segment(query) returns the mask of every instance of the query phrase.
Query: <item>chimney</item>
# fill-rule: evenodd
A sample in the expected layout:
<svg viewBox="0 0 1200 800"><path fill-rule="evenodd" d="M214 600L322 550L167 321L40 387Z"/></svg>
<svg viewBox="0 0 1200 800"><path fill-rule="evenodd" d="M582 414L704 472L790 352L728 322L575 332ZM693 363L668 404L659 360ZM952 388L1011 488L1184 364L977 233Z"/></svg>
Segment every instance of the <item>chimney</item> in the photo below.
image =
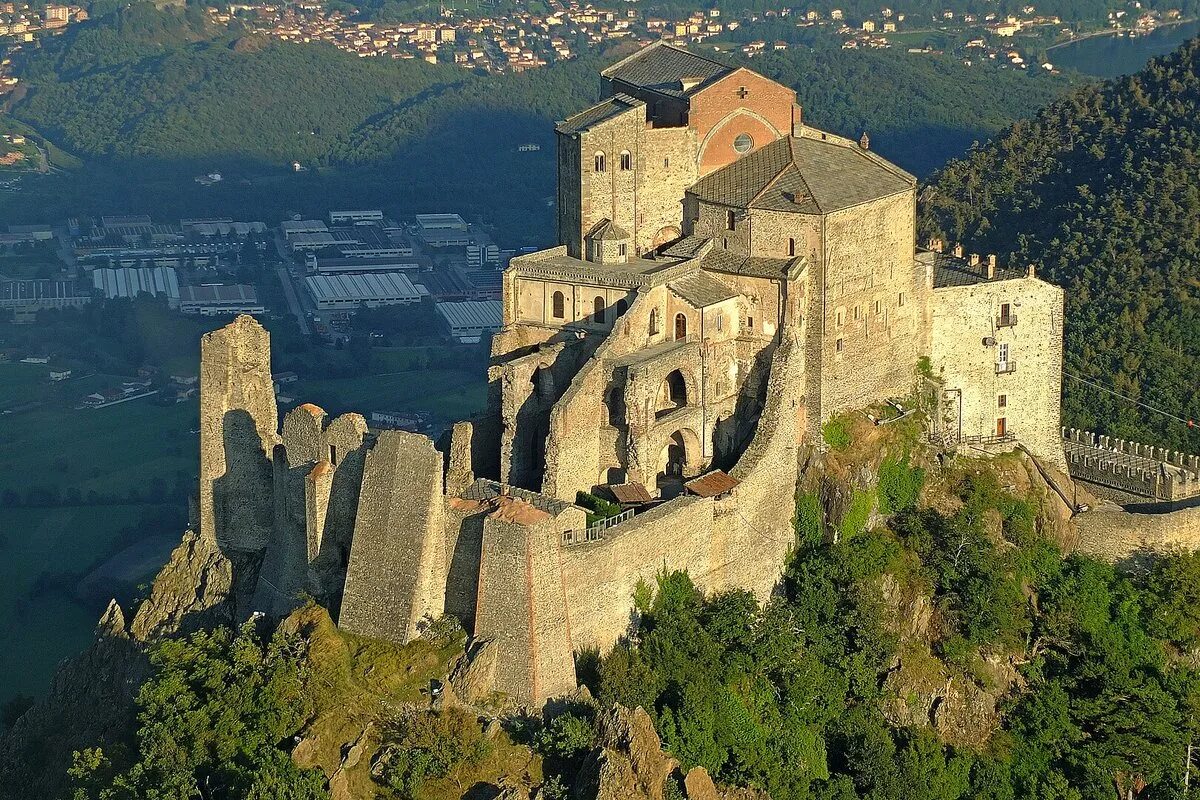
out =
<svg viewBox="0 0 1200 800"><path fill-rule="evenodd" d="M989 254L987 258L987 266L986 275L989 280L994 279L997 266L997 256L994 254Z"/></svg>
<svg viewBox="0 0 1200 800"><path fill-rule="evenodd" d="M1027 277L1032 278L1036 277L1035 271L1035 267L1033 264L1029 264L1027 268Z"/></svg>
<svg viewBox="0 0 1200 800"><path fill-rule="evenodd" d="M968 263L970 267L977 267L980 263L980 258L979 254L975 253L971 253L968 259Z"/></svg>
<svg viewBox="0 0 1200 800"><path fill-rule="evenodd" d="M869 150L870 144L870 140L868 134L864 131L860 138L859 143L860 147L864 150Z"/></svg>
<svg viewBox="0 0 1200 800"><path fill-rule="evenodd" d="M938 238L931 238L928 243L928 249L934 252L942 253L944 248L944 244L942 240Z"/></svg>
<svg viewBox="0 0 1200 800"><path fill-rule="evenodd" d="M958 242L954 247L952 251L953 255L957 258L962 258L964 250L962 244Z"/></svg>

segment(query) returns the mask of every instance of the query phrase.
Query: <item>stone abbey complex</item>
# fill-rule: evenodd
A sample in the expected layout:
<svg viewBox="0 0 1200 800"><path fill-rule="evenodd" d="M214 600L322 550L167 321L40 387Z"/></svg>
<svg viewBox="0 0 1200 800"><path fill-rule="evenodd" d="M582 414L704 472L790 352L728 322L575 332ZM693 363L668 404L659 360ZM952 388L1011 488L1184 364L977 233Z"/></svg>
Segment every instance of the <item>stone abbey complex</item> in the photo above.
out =
<svg viewBox="0 0 1200 800"><path fill-rule="evenodd" d="M313 404L296 407L279 424L271 382L268 334L247 316L205 337L202 343L200 532L259 561L255 608L284 614L307 593L322 602L347 631L404 642L442 614L454 614L474 637L472 668L488 687L530 704L575 689L575 655L609 647L629 629L634 590L664 568L685 569L704 590L739 587L767 596L794 541L792 522L801 446L820 443L822 424L836 415L919 392L931 402L936 436L986 449L1023 447L1048 464L1065 466L1059 423L1063 298L1060 289L990 258L915 246L916 180L869 149L869 139L847 140L805 125L794 92L759 75L660 43L633 55L602 72L603 101L558 124L558 247L515 259L504 274L504 328L493 339L487 412L455 425L440 443L401 430L372 433L356 413L330 420ZM578 504L580 492L609 497L623 512L600 520Z"/></svg>

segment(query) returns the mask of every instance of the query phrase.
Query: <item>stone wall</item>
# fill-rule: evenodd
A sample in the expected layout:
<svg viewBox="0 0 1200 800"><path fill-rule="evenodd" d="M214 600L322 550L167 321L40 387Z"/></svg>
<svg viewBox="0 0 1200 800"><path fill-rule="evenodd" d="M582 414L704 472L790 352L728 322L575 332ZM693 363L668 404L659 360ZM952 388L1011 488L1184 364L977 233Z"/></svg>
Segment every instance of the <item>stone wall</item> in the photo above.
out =
<svg viewBox="0 0 1200 800"><path fill-rule="evenodd" d="M1145 444L1071 428L1062 428L1062 435L1070 476L1136 496L1169 503L1177 503L1200 496L1200 457Z"/></svg>
<svg viewBox="0 0 1200 800"><path fill-rule="evenodd" d="M1005 418L1005 430L1013 434L1040 459L1065 472L1066 466L1061 444L1060 417L1062 356L1063 294L1060 288L1031 277L981 282L970 286L934 289L932 305L932 338L930 354L935 376L942 380L946 433L962 437L992 437L998 434L998 419ZM1014 325L997 326L1002 302L1010 305ZM1007 348L1007 367L999 367L1002 348Z"/></svg>
<svg viewBox="0 0 1200 800"><path fill-rule="evenodd" d="M201 535L213 536L222 547L252 551L264 548L271 534L273 518L271 454L277 441L278 420L270 368L270 334L250 316L242 315L230 324L201 338L200 385L200 465L198 511Z"/></svg>
<svg viewBox="0 0 1200 800"><path fill-rule="evenodd" d="M1200 548L1200 506L1163 513L1134 513L1112 504L1103 504L1098 507L1074 517L1073 522L1079 534L1079 550L1089 555L1112 562L1118 562L1145 552L1195 551Z"/></svg>
<svg viewBox="0 0 1200 800"><path fill-rule="evenodd" d="M367 455L362 487L338 625L352 632L404 643L419 633L421 622L442 616L445 601L446 567L445 505L442 488L442 458L427 437L402 431L384 431Z"/></svg>
<svg viewBox="0 0 1200 800"><path fill-rule="evenodd" d="M819 340L820 358L809 358L809 370L817 369L810 382L810 412L818 411L820 422L846 410L860 408L888 397L908 395L914 384L913 367L919 357L927 352L928 336L920 294L925 272L912 259L915 236L915 192L911 190L827 215L822 246L823 275L815 271L812 276L821 282L809 287L810 309L808 330L813 350Z"/></svg>

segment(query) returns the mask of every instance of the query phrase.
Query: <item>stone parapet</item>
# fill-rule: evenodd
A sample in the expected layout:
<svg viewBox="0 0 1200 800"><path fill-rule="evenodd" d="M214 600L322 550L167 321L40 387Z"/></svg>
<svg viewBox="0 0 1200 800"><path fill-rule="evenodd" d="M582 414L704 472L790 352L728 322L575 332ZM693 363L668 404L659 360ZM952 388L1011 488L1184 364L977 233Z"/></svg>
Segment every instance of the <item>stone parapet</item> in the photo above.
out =
<svg viewBox="0 0 1200 800"><path fill-rule="evenodd" d="M1062 438L1071 476L1142 497L1165 502L1177 502L1200 496L1200 457L1153 445L1135 442L1079 429L1062 427Z"/></svg>

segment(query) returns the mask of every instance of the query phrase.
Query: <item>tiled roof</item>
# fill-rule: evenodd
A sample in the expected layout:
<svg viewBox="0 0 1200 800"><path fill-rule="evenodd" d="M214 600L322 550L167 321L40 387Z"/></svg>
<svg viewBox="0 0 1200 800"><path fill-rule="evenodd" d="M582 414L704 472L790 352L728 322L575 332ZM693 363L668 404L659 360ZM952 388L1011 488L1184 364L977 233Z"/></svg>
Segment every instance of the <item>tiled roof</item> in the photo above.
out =
<svg viewBox="0 0 1200 800"><path fill-rule="evenodd" d="M796 137L788 136L766 145L731 164L704 177L688 190L702 200L739 207L814 214L829 213L910 189L916 184L913 177L859 147L813 137Z"/></svg>
<svg viewBox="0 0 1200 800"><path fill-rule="evenodd" d="M685 301L695 308L700 309L713 305L737 296L736 292L722 282L702 272L698 271L668 283L669 288Z"/></svg>
<svg viewBox="0 0 1200 800"><path fill-rule="evenodd" d="M972 267L966 259L947 253L928 252L920 254L918 258L932 258L934 265L934 288L943 288L974 285L987 282L986 271L986 262ZM1027 271L1001 266L995 269L993 280L1008 280L1026 277Z"/></svg>
<svg viewBox="0 0 1200 800"><path fill-rule="evenodd" d="M653 499L643 484L636 482L626 484L610 485L606 487L619 504L640 504L652 502Z"/></svg>
<svg viewBox="0 0 1200 800"><path fill-rule="evenodd" d="M591 230L587 238L598 241L619 241L631 239L629 234L610 220L604 219Z"/></svg>
<svg viewBox="0 0 1200 800"><path fill-rule="evenodd" d="M700 265L703 270L729 274L772 279L779 279L786 277L790 280L799 276L804 266L804 260L800 258L777 258L755 257L714 248L700 259Z"/></svg>
<svg viewBox="0 0 1200 800"><path fill-rule="evenodd" d="M558 132L566 134L575 134L585 131L630 109L639 106L644 106L643 102L625 94L618 93L614 96L606 99L595 105L560 122L555 126Z"/></svg>
<svg viewBox="0 0 1200 800"><path fill-rule="evenodd" d="M685 97L713 81L733 72L733 68L707 58L664 43L657 43L603 70L601 74L605 77L672 96ZM684 90L683 83L685 79L695 84Z"/></svg>
<svg viewBox="0 0 1200 800"><path fill-rule="evenodd" d="M670 257L683 258L693 258L701 254L702 249L712 241L709 238L697 236L686 236L674 242L662 251L662 255Z"/></svg>
<svg viewBox="0 0 1200 800"><path fill-rule="evenodd" d="M684 486L691 492L701 497L715 497L730 491L739 485L739 481L733 478L721 470L715 470L692 480L685 482Z"/></svg>

